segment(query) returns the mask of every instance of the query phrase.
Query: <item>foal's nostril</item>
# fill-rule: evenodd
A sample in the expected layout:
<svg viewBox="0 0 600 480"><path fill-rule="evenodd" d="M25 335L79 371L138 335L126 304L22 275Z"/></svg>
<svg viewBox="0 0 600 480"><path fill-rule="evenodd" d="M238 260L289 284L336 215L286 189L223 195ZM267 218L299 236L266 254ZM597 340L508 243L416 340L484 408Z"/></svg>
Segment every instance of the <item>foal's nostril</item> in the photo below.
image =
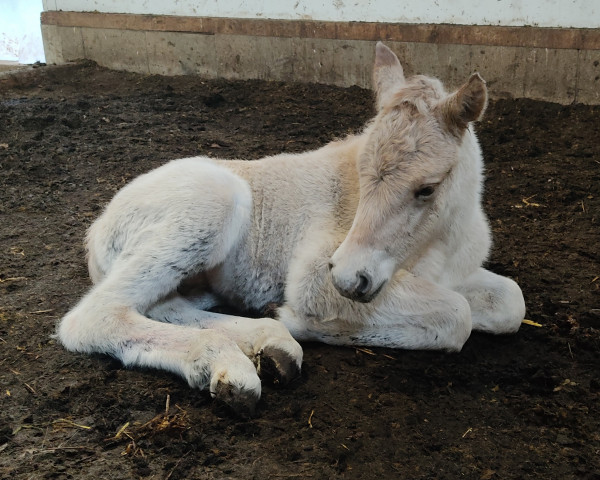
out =
<svg viewBox="0 0 600 480"><path fill-rule="evenodd" d="M333 264L332 262L328 262L328 269L331 271L333 268Z"/></svg>
<svg viewBox="0 0 600 480"><path fill-rule="evenodd" d="M357 295L362 296L366 294L370 289L371 284L371 280L369 276L363 273L358 275L358 283L355 292Z"/></svg>

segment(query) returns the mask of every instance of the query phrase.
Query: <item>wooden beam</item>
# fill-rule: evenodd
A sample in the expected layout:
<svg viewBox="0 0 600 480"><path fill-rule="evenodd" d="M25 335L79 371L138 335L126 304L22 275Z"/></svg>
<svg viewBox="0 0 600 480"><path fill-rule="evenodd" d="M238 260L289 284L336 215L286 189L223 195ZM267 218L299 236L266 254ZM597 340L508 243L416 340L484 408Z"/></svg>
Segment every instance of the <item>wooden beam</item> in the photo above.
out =
<svg viewBox="0 0 600 480"><path fill-rule="evenodd" d="M80 27L145 31L183 32L211 35L217 34L296 38L409 42L445 44L521 47L561 49L600 50L600 29L565 28L516 27L473 25L425 24L410 24L367 22L333 22L310 20L246 19L236 18L124 14L91 12L46 11L41 14L42 24L66 27Z"/></svg>

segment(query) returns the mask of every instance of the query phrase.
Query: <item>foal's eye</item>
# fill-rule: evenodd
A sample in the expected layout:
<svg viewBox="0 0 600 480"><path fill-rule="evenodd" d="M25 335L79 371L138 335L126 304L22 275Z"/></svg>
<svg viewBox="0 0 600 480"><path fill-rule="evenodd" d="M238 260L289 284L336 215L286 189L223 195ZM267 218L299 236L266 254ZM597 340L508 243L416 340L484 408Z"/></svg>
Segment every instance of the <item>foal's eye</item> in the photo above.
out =
<svg viewBox="0 0 600 480"><path fill-rule="evenodd" d="M418 189L415 193L415 198L426 198L432 196L435 191L435 186L433 185L427 185Z"/></svg>

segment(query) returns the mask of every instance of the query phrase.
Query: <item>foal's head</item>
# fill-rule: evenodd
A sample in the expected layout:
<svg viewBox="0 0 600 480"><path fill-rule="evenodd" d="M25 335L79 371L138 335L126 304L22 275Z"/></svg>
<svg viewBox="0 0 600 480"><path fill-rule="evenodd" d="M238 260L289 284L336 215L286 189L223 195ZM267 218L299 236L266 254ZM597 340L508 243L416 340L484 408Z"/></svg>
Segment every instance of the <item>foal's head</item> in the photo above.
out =
<svg viewBox="0 0 600 480"><path fill-rule="evenodd" d="M437 79L420 76L405 79L402 67L396 55L382 43L377 43L374 71L378 113L366 131L367 143L358 161L360 198L354 222L346 238L331 258L331 268L333 283L342 295L363 302L370 302L399 269L410 264L439 231L451 194L451 184L457 179L454 170L459 160L459 151L469 123L479 119L485 109L487 98L485 83L477 73L454 93L448 94Z"/></svg>

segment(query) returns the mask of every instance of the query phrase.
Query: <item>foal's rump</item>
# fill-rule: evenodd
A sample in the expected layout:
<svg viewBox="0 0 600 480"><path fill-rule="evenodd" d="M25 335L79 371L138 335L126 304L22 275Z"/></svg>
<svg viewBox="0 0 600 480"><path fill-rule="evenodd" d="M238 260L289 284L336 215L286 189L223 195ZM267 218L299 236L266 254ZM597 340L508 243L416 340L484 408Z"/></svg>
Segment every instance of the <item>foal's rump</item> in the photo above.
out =
<svg viewBox="0 0 600 480"><path fill-rule="evenodd" d="M186 254L188 249L199 251L204 257L201 261L201 268L209 268L220 262L231 249L248 225L252 207L252 196L247 182L226 168L205 157L195 157L172 161L137 178L118 192L102 214L89 229L86 238L90 277L95 284L108 273L117 258L128 258L141 249L151 251L155 248L161 249L161 240L171 235L175 243L164 246L171 251L155 253L169 257Z"/></svg>

